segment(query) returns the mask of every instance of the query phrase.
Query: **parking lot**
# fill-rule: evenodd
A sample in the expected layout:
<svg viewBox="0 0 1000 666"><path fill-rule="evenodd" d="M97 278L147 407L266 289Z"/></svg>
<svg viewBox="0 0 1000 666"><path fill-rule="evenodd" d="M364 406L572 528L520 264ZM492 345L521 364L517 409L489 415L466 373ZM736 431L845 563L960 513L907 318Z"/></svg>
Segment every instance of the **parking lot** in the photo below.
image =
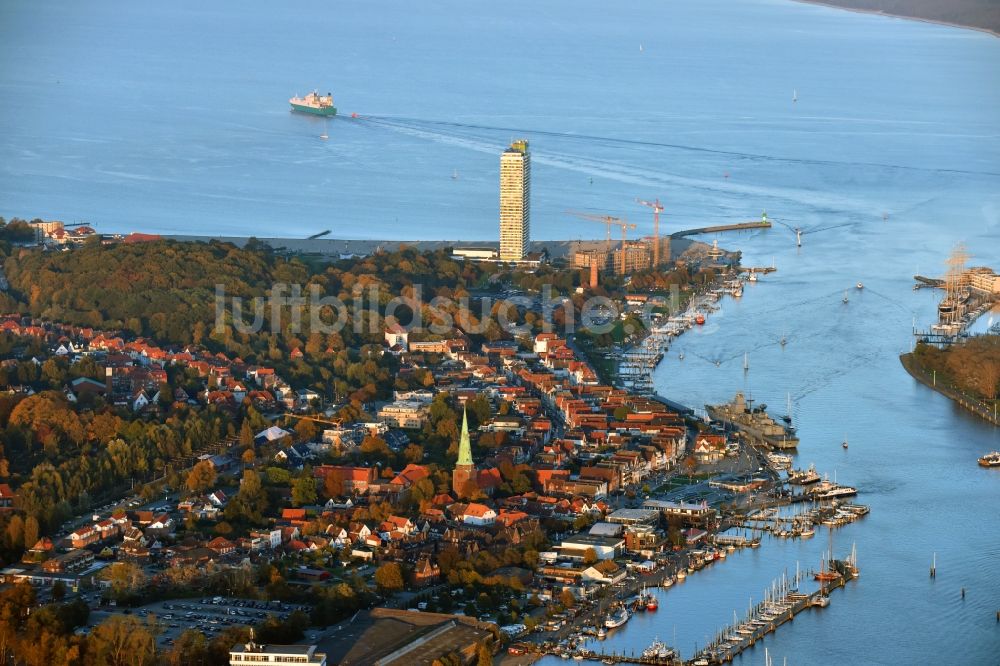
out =
<svg viewBox="0 0 1000 666"><path fill-rule="evenodd" d="M162 629L157 641L161 647L169 647L186 629L195 629L205 634L209 640L228 627L259 624L272 615L285 620L290 613L296 610L308 611L308 606L243 599L208 597L162 601L131 609L103 608L91 613L89 623L91 629L114 614L131 614L140 619L155 617Z"/></svg>

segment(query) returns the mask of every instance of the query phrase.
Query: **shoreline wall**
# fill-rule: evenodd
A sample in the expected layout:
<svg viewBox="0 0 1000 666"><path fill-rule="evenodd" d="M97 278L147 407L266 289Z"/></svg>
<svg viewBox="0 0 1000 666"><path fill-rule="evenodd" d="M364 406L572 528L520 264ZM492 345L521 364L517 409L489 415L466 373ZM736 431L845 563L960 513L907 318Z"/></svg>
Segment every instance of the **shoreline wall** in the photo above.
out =
<svg viewBox="0 0 1000 666"><path fill-rule="evenodd" d="M935 381L919 364L912 353L906 353L899 356L903 368L917 381L931 389L943 395L973 414L994 425L1000 426L1000 420L994 411L990 409L981 402L966 395L954 388Z"/></svg>

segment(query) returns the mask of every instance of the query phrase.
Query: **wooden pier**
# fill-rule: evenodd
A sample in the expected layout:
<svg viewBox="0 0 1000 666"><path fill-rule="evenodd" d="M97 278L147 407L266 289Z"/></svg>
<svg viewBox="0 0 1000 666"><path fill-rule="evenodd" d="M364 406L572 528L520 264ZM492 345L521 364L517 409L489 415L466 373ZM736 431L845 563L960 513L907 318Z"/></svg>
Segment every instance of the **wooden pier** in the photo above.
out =
<svg viewBox="0 0 1000 666"><path fill-rule="evenodd" d="M777 536L794 537L801 537L804 525L815 526L838 527L853 523L869 514L870 506L852 503L836 504L830 506L823 506L790 516L770 515L753 515L733 520L731 526L763 532L769 532Z"/></svg>
<svg viewBox="0 0 1000 666"><path fill-rule="evenodd" d="M717 665L727 663L787 622L792 621L796 615L812 607L825 607L829 602L827 594L831 591L845 586L847 581L857 577L857 568L852 562L840 560L832 560L832 579L823 581L819 590L809 594L793 592L786 594L781 601L788 608L778 613L770 613L772 618L764 623L751 624L749 619L725 628L719 633L720 638L712 644L697 653L685 663L691 666ZM751 611L750 616L758 616L770 606L774 607L774 603L762 602Z"/></svg>

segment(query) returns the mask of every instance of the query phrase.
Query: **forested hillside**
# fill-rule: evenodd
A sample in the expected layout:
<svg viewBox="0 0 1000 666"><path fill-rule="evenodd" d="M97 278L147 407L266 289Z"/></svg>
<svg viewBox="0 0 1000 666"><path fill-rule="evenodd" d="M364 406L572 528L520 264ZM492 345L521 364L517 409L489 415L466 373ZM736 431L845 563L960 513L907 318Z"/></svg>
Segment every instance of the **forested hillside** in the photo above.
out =
<svg viewBox="0 0 1000 666"><path fill-rule="evenodd" d="M227 243L160 242L104 246L94 242L68 252L43 252L36 249L16 250L3 265L11 288L2 309L17 310L47 320L150 337L162 343L199 344L247 358L279 358L290 349L337 349L382 340L382 330L379 322L356 333L350 325L339 333L311 338L306 330L300 334L288 328L292 320L285 309L276 335L271 335L271 309L267 307L260 336L237 333L228 319L223 331L215 331L216 285L223 286L229 311L234 296L244 299L244 320L253 320L252 297L266 297L275 284L296 285L307 297L310 285L317 285L321 296L337 296L347 305L360 293L369 298L372 288L381 288L382 304L411 284L421 284L424 301L436 295L453 295L482 281L485 269L479 265L454 262L446 250L423 254L411 249L329 264L309 265L300 258L282 256L253 241L242 249ZM302 312L302 322L308 321L308 309Z"/></svg>
<svg viewBox="0 0 1000 666"><path fill-rule="evenodd" d="M204 325L213 322L215 285L222 284L228 294L246 297L260 295L275 281L305 282L309 272L301 262L279 258L264 251L240 249L228 244L216 243L185 244L163 241L133 245L121 244L107 247L95 242L69 252L16 251L3 265L14 296L33 315L47 320L111 330L119 329L169 342L190 343L196 334L204 335Z"/></svg>

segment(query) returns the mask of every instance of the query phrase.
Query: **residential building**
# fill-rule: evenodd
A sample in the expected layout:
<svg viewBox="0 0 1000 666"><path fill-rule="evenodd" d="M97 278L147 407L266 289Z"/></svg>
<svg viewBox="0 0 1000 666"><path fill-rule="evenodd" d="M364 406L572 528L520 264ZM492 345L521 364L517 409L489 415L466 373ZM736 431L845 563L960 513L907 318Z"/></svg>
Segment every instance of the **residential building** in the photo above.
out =
<svg viewBox="0 0 1000 666"><path fill-rule="evenodd" d="M384 334L385 342L391 348L389 349L398 347L401 351L406 351L408 344L408 331L397 323L393 323L386 327Z"/></svg>
<svg viewBox="0 0 1000 666"><path fill-rule="evenodd" d="M419 587L437 583L440 579L440 567L429 557L423 557L417 563L412 572L412 583L414 587Z"/></svg>
<svg viewBox="0 0 1000 666"><path fill-rule="evenodd" d="M16 495L7 483L0 483L0 510L8 510L13 508L14 502Z"/></svg>
<svg viewBox="0 0 1000 666"><path fill-rule="evenodd" d="M477 503L470 503L466 508L462 517L463 522L469 524L482 526L491 525L496 521L497 513L491 508L485 505Z"/></svg>
<svg viewBox="0 0 1000 666"><path fill-rule="evenodd" d="M650 556L658 550L663 541L662 536L650 525L637 524L628 527L625 532L626 550L631 553L639 553Z"/></svg>
<svg viewBox="0 0 1000 666"><path fill-rule="evenodd" d="M428 405L422 402L414 401L396 401L382 407L378 412L378 419L392 427L411 429L417 429L422 428L428 417Z"/></svg>
<svg viewBox="0 0 1000 666"><path fill-rule="evenodd" d="M589 269L595 266L598 271L606 271L609 263L609 259L613 254L606 248L593 248L584 250L578 250L574 252L571 258L573 268L584 269Z"/></svg>
<svg viewBox="0 0 1000 666"><path fill-rule="evenodd" d="M42 566L43 571L50 573L60 573L82 569L90 565L94 559L93 553L85 549L74 549L62 554L59 554L44 562Z"/></svg>
<svg viewBox="0 0 1000 666"><path fill-rule="evenodd" d="M367 492L370 486L377 481L376 469L372 467L358 467L323 465L319 465L313 469L314 477L325 480L328 475L333 474L339 479L344 494L358 493L363 494Z"/></svg>
<svg viewBox="0 0 1000 666"><path fill-rule="evenodd" d="M636 271L647 270L651 265L651 257L650 248L645 242L628 242L624 244L624 248L620 247L614 251L614 260L616 273L621 274L627 274Z"/></svg>

